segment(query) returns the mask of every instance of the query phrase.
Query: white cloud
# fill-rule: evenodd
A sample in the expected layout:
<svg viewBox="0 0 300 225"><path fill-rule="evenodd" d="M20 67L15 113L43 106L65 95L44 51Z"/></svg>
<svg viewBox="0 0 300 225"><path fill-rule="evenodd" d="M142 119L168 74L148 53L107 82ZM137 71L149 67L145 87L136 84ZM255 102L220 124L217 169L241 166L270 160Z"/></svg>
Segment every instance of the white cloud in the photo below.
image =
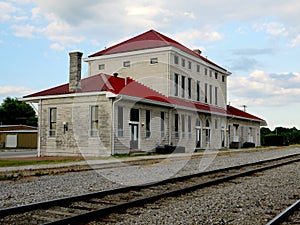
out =
<svg viewBox="0 0 300 225"><path fill-rule="evenodd" d="M30 88L21 86L0 86L0 97L21 97L21 96L29 94L33 92Z"/></svg>
<svg viewBox="0 0 300 225"><path fill-rule="evenodd" d="M228 83L228 90L233 99L229 100L235 104L250 104L253 106L284 106L293 104L298 102L300 93L300 73L291 73L269 74L263 71L257 71L252 72L249 77L230 77Z"/></svg>
<svg viewBox="0 0 300 225"><path fill-rule="evenodd" d="M13 4L6 2L0 1L0 22L2 21L6 21L11 19L11 14L15 13L17 10L17 8L13 6Z"/></svg>
<svg viewBox="0 0 300 225"><path fill-rule="evenodd" d="M297 46L300 42L300 35L298 35L290 42L290 46L293 47Z"/></svg>
<svg viewBox="0 0 300 225"><path fill-rule="evenodd" d="M18 12L18 6L22 6L26 3L31 5L30 13L27 12L26 16L28 17L26 25L33 30L38 31L40 35L44 35L55 44L66 47L75 45L84 41L95 42L89 40L96 40L101 43L102 40L114 40L153 28L159 30L164 29L164 33L170 33L187 43L194 43L198 41L205 43L222 40L223 36L219 30L224 24L238 21L253 24L268 18L269 22L265 22L255 26L256 30L263 31L272 35L289 37L292 47L298 45L300 41L297 36L300 32L300 26L298 22L300 6L299 0L280 0L275 2L272 0L259 0L247 1L242 4L237 0L229 0L224 3L217 0L203 1L191 0L188 5L185 1L177 0L173 0L172 4L165 0L140 1L140 0L91 1L69 0L60 1L56 0L27 0L22 2L21 0L14 0L13 3L0 2L6 9L2 10L4 7L0 7L0 20L8 20L12 14ZM17 34L23 33L23 37L30 37L34 36L34 32L26 31L21 32L19 27ZM26 19L24 15L21 13L14 18L20 19ZM12 25L16 27L23 25L16 21ZM270 20L270 18L276 18L276 21ZM34 25L35 29L30 27Z"/></svg>
<svg viewBox="0 0 300 225"><path fill-rule="evenodd" d="M217 32L218 31L210 30L210 28L206 28L202 30L198 30L194 29L176 33L177 34L173 35L175 40L177 40L182 43L184 43L188 46L192 46L194 45L196 41L201 41L202 43L206 43L216 41L223 39L223 35Z"/></svg>
<svg viewBox="0 0 300 225"><path fill-rule="evenodd" d="M37 28L31 25L14 25L11 27L14 31L15 36L20 37L30 38L34 38L35 36L35 34L34 34L37 30Z"/></svg>
<svg viewBox="0 0 300 225"><path fill-rule="evenodd" d="M287 30L283 24L275 22L270 22L268 23L256 24L254 25L254 29L257 31L263 31L269 34L276 36L288 36L288 34Z"/></svg>

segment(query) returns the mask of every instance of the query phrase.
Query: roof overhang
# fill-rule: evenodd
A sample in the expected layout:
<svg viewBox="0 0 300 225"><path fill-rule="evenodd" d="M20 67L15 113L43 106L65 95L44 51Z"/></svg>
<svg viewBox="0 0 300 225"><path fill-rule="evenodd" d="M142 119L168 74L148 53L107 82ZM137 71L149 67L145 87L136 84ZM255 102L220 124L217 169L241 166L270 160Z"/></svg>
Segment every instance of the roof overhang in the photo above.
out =
<svg viewBox="0 0 300 225"><path fill-rule="evenodd" d="M91 96L102 95L106 95L107 98L116 97L116 96L114 93L106 91L102 91L98 92L94 92L76 93L69 94L53 95L40 96L32 97L28 97L20 98L17 100L21 101L38 103L41 100L52 99L63 98L78 97Z"/></svg>

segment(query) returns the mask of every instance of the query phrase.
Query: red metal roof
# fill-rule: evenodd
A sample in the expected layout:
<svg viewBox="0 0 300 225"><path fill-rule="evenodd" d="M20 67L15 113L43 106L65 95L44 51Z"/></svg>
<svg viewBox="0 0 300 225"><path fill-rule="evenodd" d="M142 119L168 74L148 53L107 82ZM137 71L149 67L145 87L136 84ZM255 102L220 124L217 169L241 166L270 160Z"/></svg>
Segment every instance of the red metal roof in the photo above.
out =
<svg viewBox="0 0 300 225"><path fill-rule="evenodd" d="M184 46L178 42L154 30L150 30L140 35L139 35L120 43L103 50L93 54L88 57L93 57L112 54L132 51L146 49L156 48L168 46L172 46L177 48L204 61L221 69L225 71L227 70L204 57L196 53L190 49Z"/></svg>
<svg viewBox="0 0 300 225"><path fill-rule="evenodd" d="M232 106L229 106L228 104L227 109L227 114L230 115L251 119L262 121L266 122L264 120L260 118L246 112L238 109Z"/></svg>
<svg viewBox="0 0 300 225"><path fill-rule="evenodd" d="M76 93L84 93L93 92L108 91L115 94L119 94L126 95L134 97L141 98L163 102L168 102L167 98L163 95L130 78L122 78L108 75L104 74L99 74L92 76L88 77L81 80L81 89ZM67 94L73 94L74 92L69 92L69 84L64 84L59 86L42 91L25 96L23 97L26 98L46 96L60 95Z"/></svg>
<svg viewBox="0 0 300 225"><path fill-rule="evenodd" d="M225 116L234 116L247 119L253 119L265 123L265 121L260 118L248 113L231 106L227 106L227 109L222 108L213 106L206 104L201 103L173 97L167 97L156 91L128 77L124 78L117 77L104 74L99 74L92 76L88 77L81 80L81 90L77 93L81 93L96 92L105 91L113 93L117 95L119 94L142 99L146 99L164 103L169 103L175 107L180 106L189 108L210 113L216 113L221 114ZM24 96L24 99L34 97L50 96L68 94L72 94L75 92L69 92L69 84L64 84L59 86L35 93L30 95Z"/></svg>

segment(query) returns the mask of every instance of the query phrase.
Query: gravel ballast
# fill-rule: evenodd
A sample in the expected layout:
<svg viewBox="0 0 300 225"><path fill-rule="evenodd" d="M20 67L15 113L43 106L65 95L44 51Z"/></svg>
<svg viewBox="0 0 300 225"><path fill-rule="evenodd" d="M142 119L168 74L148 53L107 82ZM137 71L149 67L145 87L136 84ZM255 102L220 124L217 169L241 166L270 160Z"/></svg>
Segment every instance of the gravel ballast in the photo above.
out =
<svg viewBox="0 0 300 225"><path fill-rule="evenodd" d="M0 196L0 207L2 208L42 201L64 197L83 194L101 190L106 190L126 185L143 183L158 180L175 176L185 175L205 170L209 170L247 163L287 155L298 153L300 152L300 148L281 149L264 151L258 151L240 154L235 152L226 155L214 157L213 155L193 159L187 158L178 158L174 161L172 158L164 159L159 163L152 165L140 165L111 168L81 172L71 172L63 174L49 176L35 177L30 177L14 181L1 181Z"/></svg>
<svg viewBox="0 0 300 225"><path fill-rule="evenodd" d="M148 204L143 207L130 209L125 213L111 215L106 220L105 224L202 224L234 224L238 225L245 224L257 224L255 225L265 224L286 207L294 202L295 198L299 198L300 176L299 172L300 168L299 162L294 164L288 165L260 173L250 177L236 179L231 182L209 187L176 197L170 197L156 202L152 204ZM104 224L103 222L92 222L93 225Z"/></svg>

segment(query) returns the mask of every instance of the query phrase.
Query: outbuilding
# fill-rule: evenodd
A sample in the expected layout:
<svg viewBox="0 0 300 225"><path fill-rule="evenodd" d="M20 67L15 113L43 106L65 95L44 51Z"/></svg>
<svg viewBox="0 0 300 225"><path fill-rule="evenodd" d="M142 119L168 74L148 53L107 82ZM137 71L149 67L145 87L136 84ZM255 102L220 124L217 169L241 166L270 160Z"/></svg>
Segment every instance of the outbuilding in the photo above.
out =
<svg viewBox="0 0 300 225"><path fill-rule="evenodd" d="M37 127L35 127L24 125L3 125L1 126L0 127L0 148L31 148L36 149L37 147L37 138L38 134Z"/></svg>

